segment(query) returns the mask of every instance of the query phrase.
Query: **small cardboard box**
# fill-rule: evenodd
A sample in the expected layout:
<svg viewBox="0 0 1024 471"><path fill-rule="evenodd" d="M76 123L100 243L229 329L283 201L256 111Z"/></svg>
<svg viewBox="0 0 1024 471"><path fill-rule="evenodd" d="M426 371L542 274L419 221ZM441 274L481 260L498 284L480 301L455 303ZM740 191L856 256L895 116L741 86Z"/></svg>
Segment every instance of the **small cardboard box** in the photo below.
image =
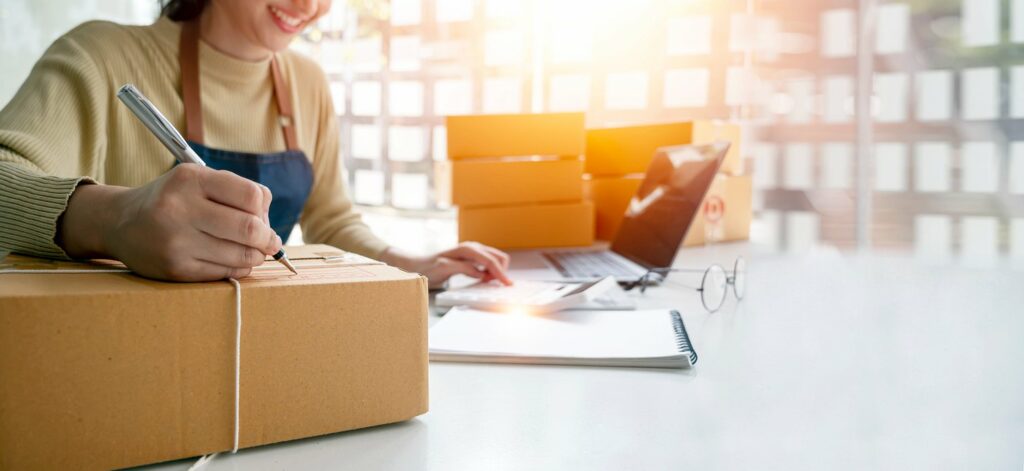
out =
<svg viewBox="0 0 1024 471"><path fill-rule="evenodd" d="M601 240L610 241L614 239L630 201L643 181L644 175L639 174L619 177L592 177L584 179L584 197L593 203L595 208L595 238Z"/></svg>
<svg viewBox="0 0 1024 471"><path fill-rule="evenodd" d="M735 176L721 174L717 175L701 205L698 216L693 222L683 242L684 246L704 245L708 240L720 242L747 240L749 236L752 217L752 179L751 175Z"/></svg>
<svg viewBox="0 0 1024 471"><path fill-rule="evenodd" d="M584 151L584 113L548 113L541 114L449 116L446 120L448 158L454 160L469 158L531 155L580 156Z"/></svg>
<svg viewBox="0 0 1024 471"><path fill-rule="evenodd" d="M720 172L736 175L743 173L742 159L740 150L741 140L739 125L713 120L698 120L694 121L652 125L596 129L586 130L586 145L585 172L598 176L618 176L635 173L645 173L658 147L677 145L709 143L719 139L730 141L731 145Z"/></svg>
<svg viewBox="0 0 1024 471"><path fill-rule="evenodd" d="M104 265L57 262L8 256L0 268L0 469L111 469L177 459L232 449L234 432L236 320L235 287L226 281L203 283L171 283L148 280L129 273L94 273L72 274L12 273L33 270L103 269ZM239 388L239 446L243 448L406 420L427 412L427 284L423 277L326 246L289 247L288 251L300 274L294 277L272 260L240 280L242 317Z"/></svg>
<svg viewBox="0 0 1024 471"><path fill-rule="evenodd" d="M594 239L594 205L588 201L569 203L473 208L458 208L458 232L460 241L474 241L504 249L574 246L590 246Z"/></svg>
<svg viewBox="0 0 1024 471"><path fill-rule="evenodd" d="M582 176L583 162L581 158L535 157L505 158L464 160L452 162L452 201L455 205L467 207L579 201L582 197Z"/></svg>

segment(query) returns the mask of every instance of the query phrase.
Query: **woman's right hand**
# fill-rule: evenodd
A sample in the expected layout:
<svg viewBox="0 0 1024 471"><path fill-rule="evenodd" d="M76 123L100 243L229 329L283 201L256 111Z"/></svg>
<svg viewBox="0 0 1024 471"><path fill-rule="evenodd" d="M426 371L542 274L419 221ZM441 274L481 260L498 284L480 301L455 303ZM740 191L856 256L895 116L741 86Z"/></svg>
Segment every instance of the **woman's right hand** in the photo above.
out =
<svg viewBox="0 0 1024 471"><path fill-rule="evenodd" d="M72 195L58 227L59 241L67 254L75 258L111 258L119 260L138 274L153 278L177 281L207 281L248 275L252 268L263 263L265 256L275 254L283 243L269 225L268 213L272 195L266 187L227 171L215 170L191 164L181 164L145 186L130 188L88 184L79 186Z"/></svg>

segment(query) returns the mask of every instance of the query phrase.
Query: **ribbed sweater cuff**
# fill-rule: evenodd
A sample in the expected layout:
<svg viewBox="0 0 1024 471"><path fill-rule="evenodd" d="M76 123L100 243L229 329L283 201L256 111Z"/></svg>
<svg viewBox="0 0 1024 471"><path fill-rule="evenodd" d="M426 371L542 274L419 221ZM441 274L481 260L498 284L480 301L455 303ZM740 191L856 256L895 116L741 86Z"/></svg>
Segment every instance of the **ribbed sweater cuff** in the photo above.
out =
<svg viewBox="0 0 1024 471"><path fill-rule="evenodd" d="M84 182L93 183L91 179L84 177L64 178L37 174L14 164L0 162L0 252L6 251L47 258L70 259L55 241L58 220L65 210L71 195L79 184Z"/></svg>

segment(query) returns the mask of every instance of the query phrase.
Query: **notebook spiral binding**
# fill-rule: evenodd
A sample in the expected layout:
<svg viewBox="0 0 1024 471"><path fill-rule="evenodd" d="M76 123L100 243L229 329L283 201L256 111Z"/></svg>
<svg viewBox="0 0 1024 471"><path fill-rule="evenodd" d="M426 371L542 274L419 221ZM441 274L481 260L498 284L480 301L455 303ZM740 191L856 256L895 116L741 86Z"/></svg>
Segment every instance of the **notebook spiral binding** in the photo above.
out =
<svg viewBox="0 0 1024 471"><path fill-rule="evenodd" d="M691 366L697 364L698 356L692 344L687 332L681 316L678 311L673 310L671 313L673 325L676 337L676 343L681 353L689 353L689 358Z"/></svg>

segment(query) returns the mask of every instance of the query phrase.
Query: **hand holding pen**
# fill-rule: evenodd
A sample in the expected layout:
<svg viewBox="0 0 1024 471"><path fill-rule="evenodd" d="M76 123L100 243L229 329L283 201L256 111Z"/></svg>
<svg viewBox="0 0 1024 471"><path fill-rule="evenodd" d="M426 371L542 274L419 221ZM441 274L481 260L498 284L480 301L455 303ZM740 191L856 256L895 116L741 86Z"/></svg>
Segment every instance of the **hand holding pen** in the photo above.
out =
<svg viewBox="0 0 1024 471"><path fill-rule="evenodd" d="M247 276L253 267L263 263L265 255L280 255L283 261L282 241L268 225L267 214L271 199L269 189L229 172L213 170L201 165L184 164L177 166L152 182L134 189L104 185L81 185L71 197L62 227L62 235L88 233L90 237L70 237L75 243L67 251L74 256L107 256L120 260L142 276L182 281L198 281ZM153 115L147 112L143 121L161 140L181 162L190 150L184 140L176 141L172 126L160 127L166 119L152 119ZM128 97L126 93L120 97L126 102L145 103Z"/></svg>

